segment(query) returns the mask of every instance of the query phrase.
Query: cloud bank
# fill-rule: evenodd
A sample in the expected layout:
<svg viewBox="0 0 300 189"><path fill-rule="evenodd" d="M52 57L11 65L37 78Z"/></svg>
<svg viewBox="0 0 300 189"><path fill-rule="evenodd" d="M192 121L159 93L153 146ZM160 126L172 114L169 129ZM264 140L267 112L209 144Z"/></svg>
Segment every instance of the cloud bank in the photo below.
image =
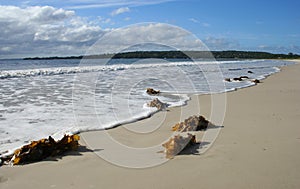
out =
<svg viewBox="0 0 300 189"><path fill-rule="evenodd" d="M240 49L241 47L238 41L236 41L232 39L221 38L217 38L210 36L208 37L206 37L203 41L208 47L211 51L226 50L233 50Z"/></svg>
<svg viewBox="0 0 300 189"><path fill-rule="evenodd" d="M120 8L115 10L111 12L111 15L114 16L128 12L130 12L130 9L127 7L122 7Z"/></svg>
<svg viewBox="0 0 300 189"><path fill-rule="evenodd" d="M93 25L86 20L77 16L74 11L65 10L47 6L42 7L38 6L24 8L20 8L15 6L0 6L0 27L2 30L0 33L0 58L6 56L41 55L45 56L50 55L72 54L83 53L85 48L95 42L99 37L105 33L99 26Z"/></svg>
<svg viewBox="0 0 300 189"><path fill-rule="evenodd" d="M121 29L104 29L93 22L81 17L77 16L74 11L59 9L49 6L38 6L23 8L12 6L0 6L0 25L3 29L0 33L0 58L22 57L35 56L57 56L84 55L89 48L105 35L110 35L109 41L103 41L103 44L100 44L99 49L96 53L108 53L127 48L127 44L133 44L138 41L141 43L145 42L158 41L164 44L170 45L178 48L187 50L199 47L200 41L191 41L186 31L178 28L174 30L170 25L157 23L151 23L135 25ZM129 11L129 8L121 8L114 11L114 15L120 14Z"/></svg>
<svg viewBox="0 0 300 189"><path fill-rule="evenodd" d="M181 51L196 50L208 50L206 46L198 39L191 33L179 27L167 24L161 23L145 23L143 24L139 24L131 25L127 27L115 29L110 32L108 32L100 39L94 45L90 50L88 54L95 54L116 53L129 50L132 51L143 50L141 51L150 50L160 50L163 45L165 50L177 50Z"/></svg>

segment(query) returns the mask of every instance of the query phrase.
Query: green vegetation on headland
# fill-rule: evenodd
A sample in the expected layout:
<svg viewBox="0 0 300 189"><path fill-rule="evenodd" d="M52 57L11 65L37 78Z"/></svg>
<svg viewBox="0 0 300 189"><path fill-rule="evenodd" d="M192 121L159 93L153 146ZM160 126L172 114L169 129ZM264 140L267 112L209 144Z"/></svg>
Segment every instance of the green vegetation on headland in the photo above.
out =
<svg viewBox="0 0 300 189"><path fill-rule="evenodd" d="M244 51L186 51L136 51L134 52L125 52L114 54L89 55L85 56L79 56L57 57L58 56L52 57L42 57L24 58L24 60L39 60L62 59L83 59L81 58L90 59L99 59L103 58L122 59L140 58L144 59L147 58L170 59L197 59L201 58L208 59L214 58L219 59L299 59L300 55L291 53L285 54L275 54L266 52Z"/></svg>

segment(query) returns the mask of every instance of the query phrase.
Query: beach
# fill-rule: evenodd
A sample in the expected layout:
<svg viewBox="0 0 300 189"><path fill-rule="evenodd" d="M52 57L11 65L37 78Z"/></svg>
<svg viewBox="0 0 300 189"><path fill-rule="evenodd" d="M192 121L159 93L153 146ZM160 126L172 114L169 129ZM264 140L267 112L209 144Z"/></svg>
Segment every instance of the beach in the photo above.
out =
<svg viewBox="0 0 300 189"><path fill-rule="evenodd" d="M94 131L81 134L81 145L78 152L70 153L63 157L48 159L41 162L20 166L11 167L5 166L0 168L0 188L117 188L273 188L300 188L300 150L299 146L300 142L300 87L300 65L298 60L298 64L283 67L281 72L271 75L256 86L226 93L226 108L224 122L212 119L213 123L222 122L220 132L215 141L205 153L199 155L190 153L180 155L162 164L153 167L140 169L117 166L100 158L86 146L85 139L91 140L98 137L102 131ZM212 111L219 111L211 107L212 96L207 95L193 96L186 106L173 108L155 114L151 117L140 121L120 126L106 131L117 140L130 147L149 147L167 139L172 134L171 127L182 119L200 113L209 119ZM149 125L154 127L159 124L161 126L148 135L129 132L125 128L143 128ZM120 159L125 154L119 153ZM222 94L218 94L223 98Z"/></svg>

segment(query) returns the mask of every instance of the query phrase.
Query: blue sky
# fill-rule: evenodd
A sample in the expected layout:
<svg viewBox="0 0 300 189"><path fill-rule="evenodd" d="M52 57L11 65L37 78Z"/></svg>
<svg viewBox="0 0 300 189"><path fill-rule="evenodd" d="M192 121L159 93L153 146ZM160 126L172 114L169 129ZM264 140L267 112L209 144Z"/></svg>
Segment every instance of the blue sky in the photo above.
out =
<svg viewBox="0 0 300 189"><path fill-rule="evenodd" d="M249 1L237 0L155 0L151 1L143 0L131 0L127 1L121 0L69 0L61 1L47 0L43 1L37 0L20 1L0 0L0 58L32 56L61 55L63 50L65 55L81 54L104 33L117 28L141 22L160 22L175 25L192 32L212 50L244 50L263 51L279 53L286 53L291 52L300 54L300 0L271 1L253 0Z"/></svg>

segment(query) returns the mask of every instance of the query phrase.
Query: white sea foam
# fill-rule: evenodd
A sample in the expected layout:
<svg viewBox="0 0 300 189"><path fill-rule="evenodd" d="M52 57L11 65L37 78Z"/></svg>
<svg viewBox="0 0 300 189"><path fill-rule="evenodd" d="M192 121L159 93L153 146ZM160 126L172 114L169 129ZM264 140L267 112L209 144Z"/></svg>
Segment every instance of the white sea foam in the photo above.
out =
<svg viewBox="0 0 300 189"><path fill-rule="evenodd" d="M197 61L191 62L193 61L183 61L179 62L169 62L146 64L138 64L140 63L132 64L128 64L106 65L102 65L104 64L97 66L96 65L90 66L85 66L85 64L74 67L68 67L46 68L31 69L15 70L0 70L0 79L14 78L25 77L42 76L46 76L66 74L84 73L88 72L111 71L123 70L128 69L138 69L156 67L170 67L179 66L206 65L227 64L231 64L239 62L237 61ZM208 71L217 71L213 69L211 70L205 70ZM253 62L253 60L252 60L248 62ZM259 69L261 68L257 68L255 69Z"/></svg>
<svg viewBox="0 0 300 189"><path fill-rule="evenodd" d="M13 78L23 77L42 76L47 76L65 74L83 73L88 72L110 71L114 71L128 69L139 69L143 68L160 67L182 66L193 65L198 64L194 62L177 62L179 63L158 64L124 64L112 65L90 66L84 66L70 67L48 68L31 69L19 70L8 70L0 71L0 79Z"/></svg>

